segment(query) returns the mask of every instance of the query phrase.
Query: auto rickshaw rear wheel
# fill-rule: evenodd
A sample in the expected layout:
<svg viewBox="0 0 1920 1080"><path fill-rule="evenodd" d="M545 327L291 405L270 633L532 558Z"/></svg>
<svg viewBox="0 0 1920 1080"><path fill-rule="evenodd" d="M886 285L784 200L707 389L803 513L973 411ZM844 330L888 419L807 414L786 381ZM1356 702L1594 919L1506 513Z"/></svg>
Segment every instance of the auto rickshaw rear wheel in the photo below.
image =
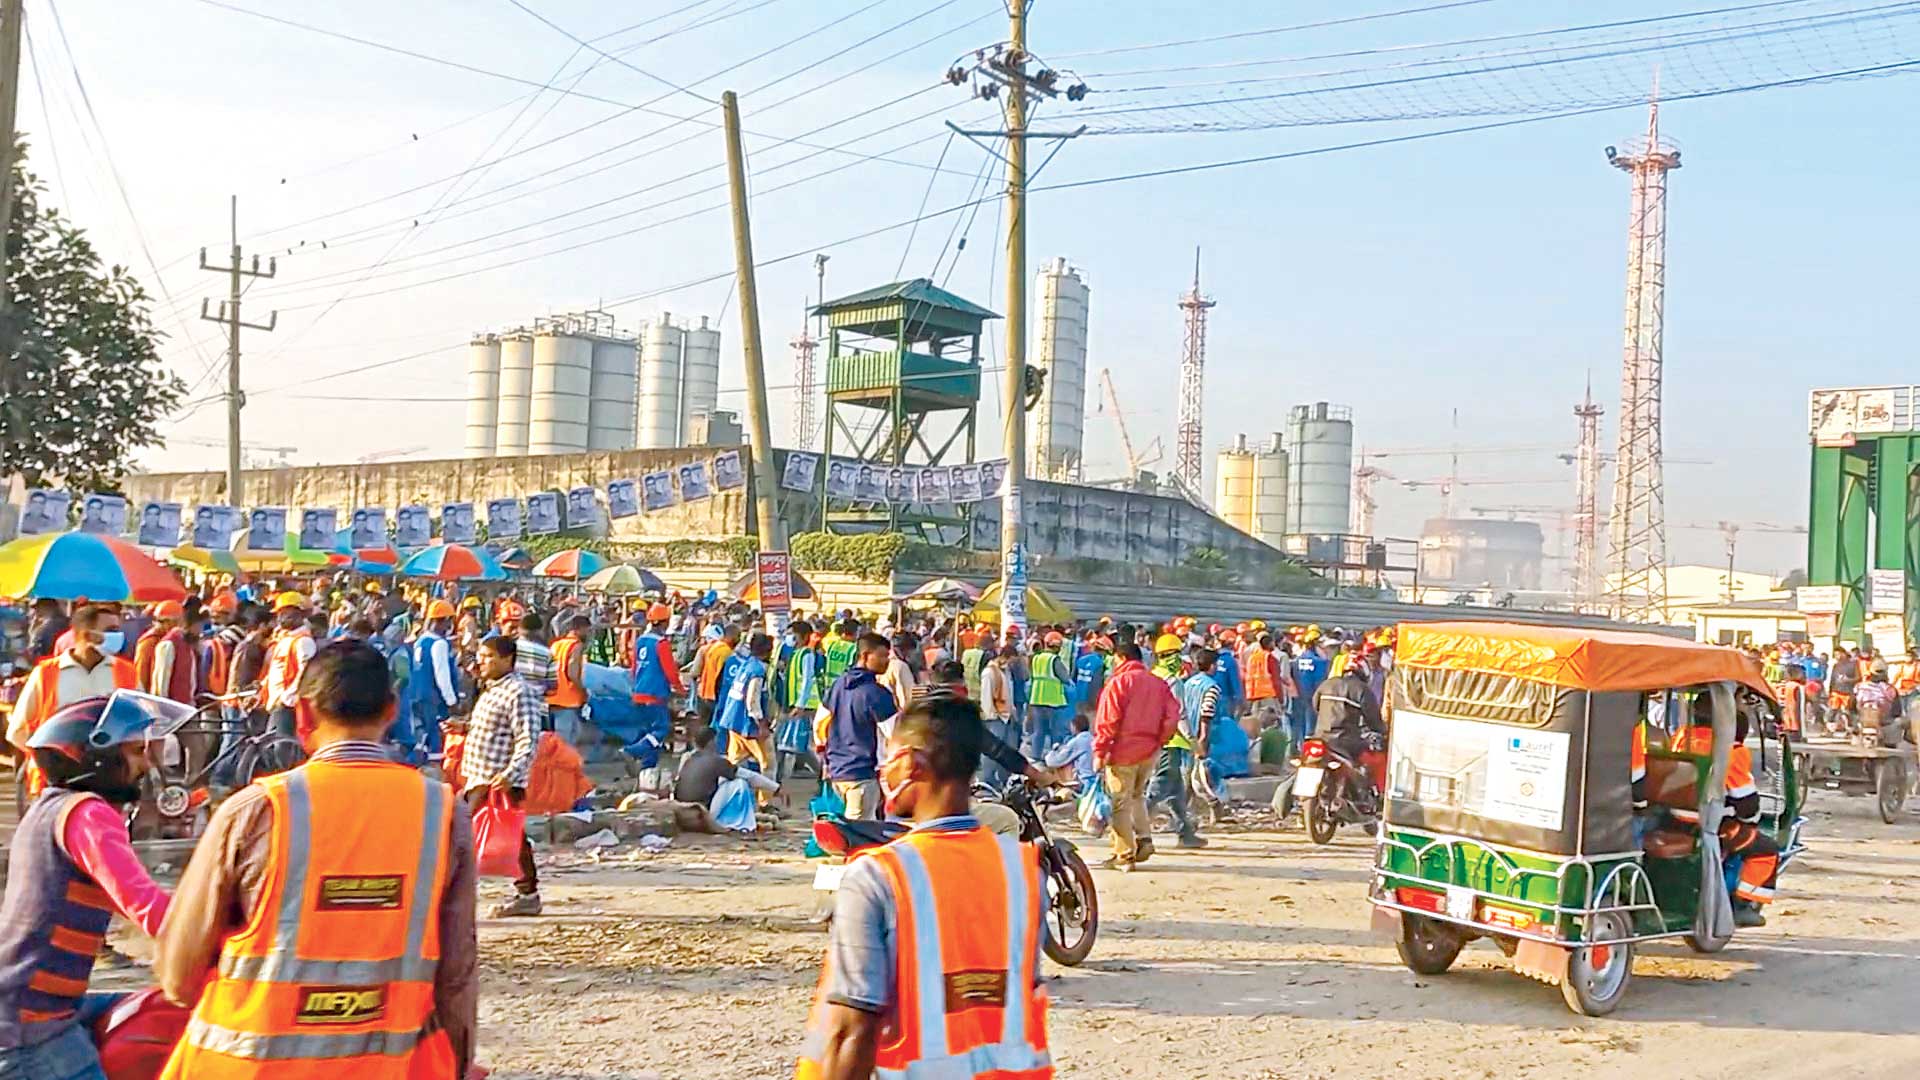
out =
<svg viewBox="0 0 1920 1080"><path fill-rule="evenodd" d="M1408 912L1402 912L1402 931L1397 946L1398 953L1407 967L1419 974L1436 975L1448 970L1466 943L1466 937L1446 923Z"/></svg>
<svg viewBox="0 0 1920 1080"><path fill-rule="evenodd" d="M1879 814L1884 824L1894 824L1905 800L1907 784L1904 764L1899 758L1883 758L1875 762L1874 775Z"/></svg>
<svg viewBox="0 0 1920 1080"><path fill-rule="evenodd" d="M1587 944L1573 949L1561 987L1564 999L1570 1009L1584 1016L1601 1016L1612 1012L1624 995L1630 981L1634 945L1624 939L1632 937L1632 927L1625 915L1614 912L1604 912L1589 917L1584 937Z"/></svg>

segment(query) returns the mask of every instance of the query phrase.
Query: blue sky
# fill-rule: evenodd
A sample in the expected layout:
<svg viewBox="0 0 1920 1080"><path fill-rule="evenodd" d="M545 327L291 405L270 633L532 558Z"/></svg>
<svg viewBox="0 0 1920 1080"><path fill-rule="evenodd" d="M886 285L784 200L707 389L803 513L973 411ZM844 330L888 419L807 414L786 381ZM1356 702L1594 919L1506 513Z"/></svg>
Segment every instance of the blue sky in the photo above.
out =
<svg viewBox="0 0 1920 1080"><path fill-rule="evenodd" d="M457 347L363 374L283 389L295 381L464 342L467 334L728 271L732 247L724 213L712 212L492 272L384 291L610 234L723 201L710 193L547 241L554 230L717 183L717 170L581 216L439 254L424 254L719 164L718 109L611 62L587 74L578 92L700 119L593 164L644 153L641 160L488 210L464 202L435 217L444 184L343 215L332 212L453 174L515 143L528 146L617 111L607 103L545 96L504 136L529 87L325 38L191 0L64 0L59 10L100 128L87 121L46 0L27 0L35 59L19 114L36 169L109 254L151 279L141 236L174 299L167 356L193 382L221 352L216 327L190 318L225 282L193 268L199 246L224 251L228 193L238 193L247 250L280 254L280 278L248 297L249 318L282 308L279 331L247 338L248 441L299 446L301 463L421 446L457 453L464 411L463 394L465 353ZM1093 287L1090 366L1112 368L1137 442L1172 436L1182 292L1201 244L1214 309L1207 381L1207 445L1280 428L1287 404L1324 398L1352 405L1365 447L1445 447L1457 408L1461 445L1572 446L1574 406L1589 372L1611 423L1618 378L1627 181L1602 156L1645 124L1629 110L1236 168L1035 194L1028 242L1033 264L1063 254L1084 269ZM1668 454L1713 463L1668 469L1670 521L1803 521L1806 389L1912 380L1910 253L1920 230L1909 128L1920 80L1892 77L1680 102L1663 109L1663 131L1684 149L1685 167L1672 177L1666 350ZM773 142L927 86L962 52L1005 36L996 0L961 0L860 48L856 42L935 6L938 0L664 0L637 3L525 0L548 19L585 38L684 7L649 31L745 12L626 55L628 63L709 97L815 66L743 102L755 188L756 253L783 255L965 201L982 156L930 117L852 144L919 165L867 161L780 192L773 185L850 160L789 145ZM1265 59L1545 29L1713 6L1705 2L1583 4L1501 0L1340 26L1120 54L1070 55L1427 5L1410 0L1366 4L1037 0L1029 38L1037 54L1086 73ZM234 3L542 84L576 46L505 0ZM1317 147L1474 122L1470 119L1292 128L1230 134L1091 135L1066 146L1039 185ZM829 293L930 272L955 219L830 248ZM1463 478L1552 481L1465 490L1460 504L1569 505L1572 471L1541 450L1466 457ZM632 113L485 169L466 194L525 179L667 123ZM790 382L787 348L814 277L808 257L759 274L773 384ZM740 386L738 313L725 279L620 306L627 324L666 311L724 317L723 388ZM992 203L974 221L949 286L999 311L1005 300ZM991 123L960 89L938 89L807 141L833 144L952 103L955 121ZM1602 81L1651 83L1652 58L1624 55L1604 72L1547 70L1520 89L1551 101ZM1405 535L1439 507L1434 492L1380 489L1382 528ZM1798 540L1754 534L1742 539L1742 564L1766 571L1798 564ZM1111 418L1088 416L1090 473L1122 471ZM218 467L218 447L180 444L148 457L155 468ZM696 80L870 3L841 25L717 79ZM1716 532L1675 530L1676 557L1718 561ZM225 423L217 402L179 421L185 438L217 439ZM353 284L399 238L379 230L416 217L423 223L365 283ZM1408 480L1438 477L1447 465L1435 457L1402 459L1393 469ZM1162 80L1116 73L1088 80L1100 91ZM790 394L774 391L774 434L786 442ZM102 146L125 183L139 235L116 195ZM1729 52L1729 69L1769 71L1754 52ZM1065 128L1077 107L1059 102L1042 119ZM780 97L832 79L832 85L782 108ZM1910 22L1880 32L1920 40ZM909 55L884 57L947 30Z"/></svg>

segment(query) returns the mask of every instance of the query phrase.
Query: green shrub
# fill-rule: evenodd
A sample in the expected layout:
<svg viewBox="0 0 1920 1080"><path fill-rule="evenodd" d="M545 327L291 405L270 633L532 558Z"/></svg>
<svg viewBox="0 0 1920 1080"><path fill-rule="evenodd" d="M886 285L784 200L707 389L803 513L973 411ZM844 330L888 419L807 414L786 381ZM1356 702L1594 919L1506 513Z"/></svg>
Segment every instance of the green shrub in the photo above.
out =
<svg viewBox="0 0 1920 1080"><path fill-rule="evenodd" d="M888 578L900 563L907 546L906 538L896 533L879 533L843 535L822 532L799 533L790 538L789 548L799 569L851 573L866 581L880 581Z"/></svg>

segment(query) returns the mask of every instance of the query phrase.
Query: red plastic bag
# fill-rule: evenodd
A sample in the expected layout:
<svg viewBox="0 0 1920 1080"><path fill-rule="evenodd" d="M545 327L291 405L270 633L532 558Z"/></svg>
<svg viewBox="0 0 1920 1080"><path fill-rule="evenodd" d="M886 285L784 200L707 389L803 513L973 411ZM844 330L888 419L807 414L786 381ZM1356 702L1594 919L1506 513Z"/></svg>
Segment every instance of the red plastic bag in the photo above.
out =
<svg viewBox="0 0 1920 1080"><path fill-rule="evenodd" d="M103 1070L110 1080L154 1080L159 1077L175 1045L183 1034L190 1018L190 1009L169 1003L156 988L130 995L103 1015L94 1025L94 1037Z"/></svg>
<svg viewBox="0 0 1920 1080"><path fill-rule="evenodd" d="M524 839L526 813L513 806L505 793L492 790L483 804L474 811L472 823L478 875L485 877L519 878L520 874L519 856Z"/></svg>

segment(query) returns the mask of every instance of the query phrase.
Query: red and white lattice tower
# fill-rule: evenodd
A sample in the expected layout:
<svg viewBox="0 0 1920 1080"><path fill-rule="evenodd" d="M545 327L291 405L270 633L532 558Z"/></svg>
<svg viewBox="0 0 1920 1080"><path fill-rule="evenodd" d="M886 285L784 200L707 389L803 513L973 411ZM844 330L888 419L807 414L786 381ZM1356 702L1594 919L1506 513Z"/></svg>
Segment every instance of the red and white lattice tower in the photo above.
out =
<svg viewBox="0 0 1920 1080"><path fill-rule="evenodd" d="M792 438L796 449L806 451L813 450L817 434L816 421L817 387L815 369L815 361L818 343L803 325L802 333L790 343L794 353L794 407L792 423Z"/></svg>
<svg viewBox="0 0 1920 1080"><path fill-rule="evenodd" d="M1601 473L1601 456L1599 446L1600 421L1605 409L1592 400L1590 379L1583 402L1572 410L1579 423L1579 437L1575 454L1576 486L1574 521L1576 540L1574 575L1576 607L1583 610L1595 603L1599 594L1598 568L1599 560L1597 528L1598 500L1597 492Z"/></svg>
<svg viewBox="0 0 1920 1080"><path fill-rule="evenodd" d="M1619 436L1610 519L1610 571L1606 588L1608 605L1615 617L1639 621L1664 621L1668 613L1662 448L1663 335L1667 224L1667 174L1680 166L1680 152L1658 136L1657 84L1644 138L1619 151L1608 147L1609 162L1631 176L1631 210L1628 247Z"/></svg>
<svg viewBox="0 0 1920 1080"><path fill-rule="evenodd" d="M1203 391L1208 313L1216 302L1202 294L1200 286L1200 249L1196 248L1194 280L1191 290L1181 298L1178 305L1185 315L1184 346L1180 369L1174 477L1189 494L1202 491L1203 468Z"/></svg>

